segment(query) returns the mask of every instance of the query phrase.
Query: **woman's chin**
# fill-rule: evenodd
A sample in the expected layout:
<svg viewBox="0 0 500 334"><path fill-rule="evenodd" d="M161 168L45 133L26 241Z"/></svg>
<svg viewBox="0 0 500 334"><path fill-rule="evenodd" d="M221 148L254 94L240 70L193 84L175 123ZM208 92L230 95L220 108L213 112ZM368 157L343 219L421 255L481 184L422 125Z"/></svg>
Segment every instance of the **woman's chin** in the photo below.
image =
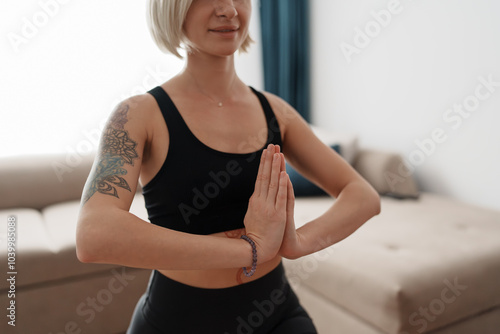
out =
<svg viewBox="0 0 500 334"><path fill-rule="evenodd" d="M218 50L217 52L204 52L204 54L212 57L225 58L233 56L237 50L226 51L222 51ZM196 56L196 53L195 54Z"/></svg>
<svg viewBox="0 0 500 334"><path fill-rule="evenodd" d="M236 46L229 46L225 47L221 46L222 47L215 47L208 49L208 48L204 50L200 48L198 48L199 52L209 55L213 56L224 57L232 56L239 50L239 46L235 47ZM195 52L195 56L196 54L198 52Z"/></svg>
<svg viewBox="0 0 500 334"><path fill-rule="evenodd" d="M232 51L228 51L226 52L220 53L220 56L225 57L232 56L238 51L236 50L230 50Z"/></svg>

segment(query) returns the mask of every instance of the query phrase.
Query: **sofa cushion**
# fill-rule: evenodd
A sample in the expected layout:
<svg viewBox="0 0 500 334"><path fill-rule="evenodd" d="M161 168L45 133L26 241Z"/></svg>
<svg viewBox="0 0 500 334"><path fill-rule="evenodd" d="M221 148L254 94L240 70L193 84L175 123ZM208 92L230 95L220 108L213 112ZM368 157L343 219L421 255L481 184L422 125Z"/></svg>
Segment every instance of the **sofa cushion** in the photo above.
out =
<svg viewBox="0 0 500 334"><path fill-rule="evenodd" d="M18 275L15 286L27 286L32 284L53 281L86 274L108 271L112 268L118 268L119 265L90 263L82 264L76 256L76 229L78 212L80 205L80 201L70 201L49 206L41 211L30 209L13 209L0 211L0 220L7 223L8 217L12 215L16 216L18 229L17 233L18 237L16 250ZM129 211L142 219L147 220L147 213L142 195L137 193ZM1 257L0 264L3 268L7 267L6 247L0 250ZM5 241L7 230L7 224L2 224L1 237ZM7 288L7 280L0 282L0 289ZM50 258L50 265L46 262Z"/></svg>
<svg viewBox="0 0 500 334"><path fill-rule="evenodd" d="M500 305L500 245L498 238L500 231L500 212L481 208L434 194L424 193L419 200L403 202L392 198L382 198L382 213L373 218L351 236L319 253L286 263L290 281L296 284L302 284L369 323L387 333L423 333L466 318ZM332 198L305 198L297 201L295 218L298 226L318 216L332 204Z"/></svg>
<svg viewBox="0 0 500 334"><path fill-rule="evenodd" d="M413 172L410 171L400 155L391 152L387 152L372 150L360 150L353 164L353 166L374 188L379 194L389 196L396 198L418 198L419 192L416 182L413 176Z"/></svg>
<svg viewBox="0 0 500 334"><path fill-rule="evenodd" d="M15 268L10 270L16 273L16 287L27 285L38 281L41 276L50 275L51 268L47 268L46 259L51 258L57 251L57 247L52 241L49 236L41 214L39 211L31 209L10 209L10 210L0 210L0 240L2 240L0 251L0 267L7 269L8 258L7 255L7 246L3 241L7 240L7 222L9 217L15 217L16 223L15 240ZM0 289L6 289L9 283L5 280L0 280Z"/></svg>
<svg viewBox="0 0 500 334"><path fill-rule="evenodd" d="M16 293L16 326L12 327L5 321L0 322L0 334L94 334L125 333L129 325L132 313L140 297L144 293L151 274L150 270L125 267L119 267L102 271L98 274L86 275L47 284L41 284L29 289L19 289ZM0 298L0 305L8 305L9 301L6 293L1 293Z"/></svg>

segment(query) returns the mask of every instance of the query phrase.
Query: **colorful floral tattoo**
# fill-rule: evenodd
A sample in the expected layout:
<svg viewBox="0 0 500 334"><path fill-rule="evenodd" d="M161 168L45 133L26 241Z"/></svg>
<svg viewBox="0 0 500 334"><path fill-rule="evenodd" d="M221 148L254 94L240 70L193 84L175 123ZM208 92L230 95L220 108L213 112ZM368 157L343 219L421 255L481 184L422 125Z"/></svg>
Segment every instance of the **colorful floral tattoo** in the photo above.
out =
<svg viewBox="0 0 500 334"><path fill-rule="evenodd" d="M101 139L100 150L94 168L88 181L84 192L83 203L85 203L97 192L119 198L117 188L121 188L131 192L131 188L123 176L127 174L127 170L123 166L127 164L133 166L134 161L138 156L136 149L137 143L129 137L129 133L123 129L128 120L127 115L130 107L126 104L121 104L113 114L106 126Z"/></svg>

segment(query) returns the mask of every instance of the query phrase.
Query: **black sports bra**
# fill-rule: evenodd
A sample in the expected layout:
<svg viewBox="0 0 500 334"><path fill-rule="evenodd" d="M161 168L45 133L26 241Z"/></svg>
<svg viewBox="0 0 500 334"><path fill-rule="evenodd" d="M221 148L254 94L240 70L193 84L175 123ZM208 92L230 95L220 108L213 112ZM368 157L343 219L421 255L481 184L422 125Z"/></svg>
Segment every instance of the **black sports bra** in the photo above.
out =
<svg viewBox="0 0 500 334"><path fill-rule="evenodd" d="M245 227L243 221L247 209L249 199L253 192L261 154L264 148L271 143L282 146L281 135L278 122L267 100L263 94L250 87L259 99L267 121L268 134L266 144L259 150L251 153L239 154L222 152L209 147L196 138L190 130L171 99L162 87L158 86L148 91L156 100L168 127L169 135L169 147L167 157L160 170L149 183L142 187L149 219L154 224L171 229L189 233L206 235Z"/></svg>

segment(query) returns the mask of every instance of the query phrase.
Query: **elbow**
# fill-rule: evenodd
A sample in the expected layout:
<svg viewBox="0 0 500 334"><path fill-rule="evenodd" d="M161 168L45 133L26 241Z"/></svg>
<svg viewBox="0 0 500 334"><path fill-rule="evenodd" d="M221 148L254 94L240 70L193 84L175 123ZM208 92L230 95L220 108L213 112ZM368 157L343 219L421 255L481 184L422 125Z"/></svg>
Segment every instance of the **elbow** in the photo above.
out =
<svg viewBox="0 0 500 334"><path fill-rule="evenodd" d="M380 196L376 190L367 182L362 182L359 186L357 194L358 202L360 206L360 210L364 218L364 222L381 213L381 201Z"/></svg>
<svg viewBox="0 0 500 334"><path fill-rule="evenodd" d="M86 241L86 237L80 232L81 233L77 233L76 240L76 255L78 260L83 263L96 263L94 253L88 242Z"/></svg>
<svg viewBox="0 0 500 334"><path fill-rule="evenodd" d="M93 263L92 259L88 252L80 247L77 246L76 249L76 255L78 260L82 263Z"/></svg>
<svg viewBox="0 0 500 334"><path fill-rule="evenodd" d="M357 203L356 206L356 211L358 214L360 219L364 222L381 213L381 201L380 196L376 190L367 182L363 180L364 181L358 182L354 182L350 184L348 189L349 196L353 203Z"/></svg>
<svg viewBox="0 0 500 334"><path fill-rule="evenodd" d="M381 201L380 196L376 190L370 185L367 184L368 188L366 192L368 196L365 202L366 204L366 208L367 214L369 215L369 219L381 213Z"/></svg>
<svg viewBox="0 0 500 334"><path fill-rule="evenodd" d="M372 216L374 216L379 215L381 212L381 201L380 197L378 193L375 193L374 197L373 195Z"/></svg>
<svg viewBox="0 0 500 334"><path fill-rule="evenodd" d="M98 263L98 259L97 254L99 254L98 248L99 238L98 240L99 233L97 232L90 219L79 219L77 227L76 236L76 255L78 260L83 263Z"/></svg>

